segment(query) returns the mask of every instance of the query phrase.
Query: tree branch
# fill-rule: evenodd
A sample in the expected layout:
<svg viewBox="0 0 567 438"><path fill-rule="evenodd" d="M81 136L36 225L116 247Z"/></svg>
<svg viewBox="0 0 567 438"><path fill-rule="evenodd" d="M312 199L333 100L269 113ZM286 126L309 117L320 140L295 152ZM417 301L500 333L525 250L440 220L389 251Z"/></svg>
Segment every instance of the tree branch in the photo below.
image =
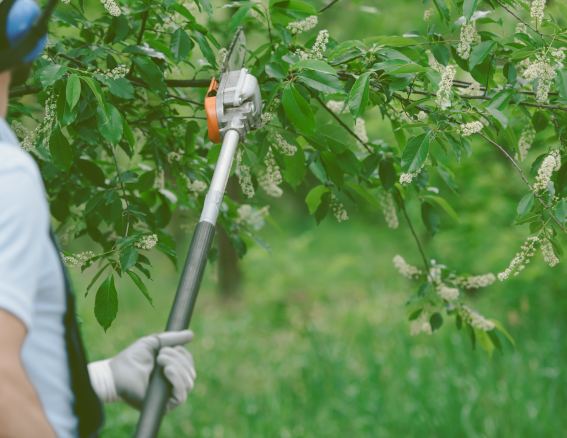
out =
<svg viewBox="0 0 567 438"><path fill-rule="evenodd" d="M318 9L318 13L322 13L323 12L339 1L340 0L332 0L331 2L324 6L319 10Z"/></svg>
<svg viewBox="0 0 567 438"><path fill-rule="evenodd" d="M128 235L129 226L130 222L130 217L129 204L127 200L124 184L121 181L120 183L123 193L124 199L126 203L127 217L127 224L124 237L127 237ZM114 146L110 144L110 147L116 168L117 175L119 181L121 175L119 171L119 170L116 158L114 152Z"/></svg>
<svg viewBox="0 0 567 438"><path fill-rule="evenodd" d="M567 233L567 231L564 227L553 214L545 203L532 187L531 185L523 173L523 172L516 162L502 147L480 132L476 133L482 136L486 140L501 150L504 154L513 164L530 190L534 193L534 195L539 201L543 207L547 210L550 215L557 223L562 230Z"/></svg>
<svg viewBox="0 0 567 438"><path fill-rule="evenodd" d="M423 250L420 242L410 220L405 207L405 201L402 199L401 205L404 215L416 242L426 268L426 272L429 272L430 268L427 259Z"/></svg>
<svg viewBox="0 0 567 438"><path fill-rule="evenodd" d="M319 97L316 97L316 99L325 110L335 118L339 124L349 132L349 134L356 138L366 149L369 153L372 153L372 150L367 146L365 142L360 139L361 138L351 130L333 111L331 111Z"/></svg>
<svg viewBox="0 0 567 438"><path fill-rule="evenodd" d="M495 0L500 6L517 19L521 22L523 23L529 28L540 35L549 38L554 39L555 37L539 32L539 31L531 26L510 10L505 6L498 0Z"/></svg>
<svg viewBox="0 0 567 438"><path fill-rule="evenodd" d="M195 105L202 106L204 106L204 103L198 102L185 98L168 93L166 95L167 97L186 102L191 103ZM147 89L151 89L146 85L144 84L131 79L130 78L130 82L135 86L141 87Z"/></svg>

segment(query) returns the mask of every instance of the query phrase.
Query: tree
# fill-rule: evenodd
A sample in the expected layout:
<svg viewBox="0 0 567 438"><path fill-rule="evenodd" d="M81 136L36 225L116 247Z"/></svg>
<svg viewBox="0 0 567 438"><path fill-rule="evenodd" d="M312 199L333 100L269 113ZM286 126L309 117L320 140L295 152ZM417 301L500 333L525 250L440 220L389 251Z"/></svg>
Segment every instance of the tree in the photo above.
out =
<svg viewBox="0 0 567 438"><path fill-rule="evenodd" d="M567 121L567 69L563 67L565 34L554 17L544 18L544 2L536 0L530 6L511 0L467 0L447 3L437 0L424 14L428 32L411 31L403 36L370 35L365 40L336 41L323 29L304 42L303 35L316 27L318 13L332 13L333 0L319 11L302 0L230 3L236 10L227 23L217 23L209 0L181 3L170 0L133 0L126 8L106 0L104 12L86 11L72 0L55 12L50 29L53 36L45 56L34 65L33 83L12 91L9 119L21 139L23 149L30 151L40 166L61 241L87 234L102 250L75 255L63 253L65 263L86 268L96 262L101 266L88 289L100 280L94 312L106 331L117 315L117 297L113 274L129 276L151 303L149 292L140 276L151 277L151 263L145 253L155 247L176 262L175 242L165 229L175 208L199 213L221 147L208 141L202 102L205 91L225 52L210 30L195 19L197 13L209 15L211 29L234 30L240 25L260 31L264 42L247 57L246 65L259 80L264 98L263 120L266 124L239 147L233 171L248 199L259 189L274 197L281 196L283 180L295 189L311 174L321 182L308 193L306 202L317 223L332 215L339 221L348 220L345 203L382 207L389 227L397 228L400 213L412 232L423 261L423 268L412 267L399 255L392 261L401 274L419 283L407 304L413 334L436 331L443 322L442 313L455 316L458 329L464 327L489 353L502 347L495 329L510 337L499 321L491 320L465 305L463 291L490 285L496 278L491 274L472 276L428 260L405 207L410 202L421 204L421 219L432 236L439 232L442 212L458 223L458 216L446 200L429 187L428 172L438 172L451 191L458 192L457 177L434 157L440 154L473 154L469 136L480 136L511 163L505 171L517 172L529 190L518 206L516 225L529 224L528 240L499 280L520 273L539 245L550 267L560 262L563 252L556 234L566 232L567 165L563 163ZM267 245L254 234L267 216L267 209L226 199L219 220L240 256L253 244ZM368 139L362 116L375 106L390 120L398 146ZM526 159L534 134L552 126L549 151L535 159L531 170L538 173L533 185L517 163ZM503 10L518 22L514 32L487 15L494 10ZM488 24L502 27L502 35L476 29ZM18 120L22 118L34 119L38 126L30 132ZM43 121L36 119L38 104L46 108ZM130 158L121 166L116 151ZM37 104L20 97L32 94L37 97ZM560 11L567 20L567 6L559 3ZM530 15L531 25L519 17ZM436 9L440 22L433 24Z"/></svg>

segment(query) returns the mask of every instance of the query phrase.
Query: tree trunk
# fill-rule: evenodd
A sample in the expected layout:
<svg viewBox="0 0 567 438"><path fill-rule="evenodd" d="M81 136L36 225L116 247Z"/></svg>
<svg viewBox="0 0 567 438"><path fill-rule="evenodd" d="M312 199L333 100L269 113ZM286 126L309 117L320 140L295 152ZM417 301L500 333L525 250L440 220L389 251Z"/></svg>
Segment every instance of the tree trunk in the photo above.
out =
<svg viewBox="0 0 567 438"><path fill-rule="evenodd" d="M242 275L239 265L239 258L237 253L231 242L227 233L223 227L219 226L217 229L217 242L219 255L218 258L218 284L221 295L228 297L232 297L236 295L239 290ZM227 196L235 201L239 197L239 186L237 177L233 175L228 181L227 188Z"/></svg>

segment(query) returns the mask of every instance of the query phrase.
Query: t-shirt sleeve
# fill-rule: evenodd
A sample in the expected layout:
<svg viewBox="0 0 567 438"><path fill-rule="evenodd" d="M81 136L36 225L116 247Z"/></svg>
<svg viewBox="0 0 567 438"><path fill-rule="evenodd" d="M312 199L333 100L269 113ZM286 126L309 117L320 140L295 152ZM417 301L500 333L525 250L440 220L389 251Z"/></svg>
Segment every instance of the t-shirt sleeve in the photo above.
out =
<svg viewBox="0 0 567 438"><path fill-rule="evenodd" d="M49 217L46 199L37 166L31 157L14 146L0 144L0 308L7 310L22 321L29 331L32 325L34 306L40 276L43 252L40 246L44 241L49 225Z"/></svg>

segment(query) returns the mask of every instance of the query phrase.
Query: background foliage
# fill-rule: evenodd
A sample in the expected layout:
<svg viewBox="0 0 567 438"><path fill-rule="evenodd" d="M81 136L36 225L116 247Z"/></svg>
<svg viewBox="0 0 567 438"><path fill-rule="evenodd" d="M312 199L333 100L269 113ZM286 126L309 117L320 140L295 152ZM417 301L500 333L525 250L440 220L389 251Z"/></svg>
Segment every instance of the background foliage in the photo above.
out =
<svg viewBox="0 0 567 438"><path fill-rule="evenodd" d="M284 196L274 201L259 190L252 202L257 209L269 202L283 237L270 227L260 233L238 225L238 203L229 202L221 221L239 250L269 241L273 257L255 246L244 259L245 293L238 302L221 302L211 293L212 283L207 279L192 327L199 337L192 350L197 356L199 383L192 400L167 420L161 436L336 436L342 434L369 436L431 435L498 436L513 430L515 436L550 436L561 427L559 413L565 405L562 328L565 302L560 293L560 265L551 269L538 259L519 277L466 296L465 303L505 322L518 344L516 350L502 341L503 356L495 355L491 362L462 345L469 335L443 325L438 337L408 338L409 325L402 322L408 282L391 276L391 259L400 252L413 265L422 263L399 208L400 227L394 231L386 229L376 201L367 202L382 182L360 176L360 170L340 167L337 173L305 171L306 184L284 172ZM167 62L141 49L120 50L114 66L104 50L84 51L80 62L97 64L104 72L132 57L124 64L154 90L146 95L142 87L124 85L115 93L135 92L133 100L112 92L112 78L85 75L77 63L55 55L91 37L84 30L80 36L61 19L54 41L66 38L49 53L57 63L40 61L34 86L55 85L54 104L59 125L82 106L93 113L83 121L73 120L65 135L55 126L48 149L36 149L61 236L70 235L68 255L94 250L90 238L107 251L123 246L120 254L110 253L106 274L97 278L98 299L88 296L79 306L92 359L110 356L137 337L163 328L178 276L170 263L175 252L183 259L202 196L177 177L183 172L192 184L209 181L216 150L207 143L202 122L190 123L177 117L193 117L192 103L168 97L172 92L187 100L202 101L203 91L164 88L151 63L159 69L166 63L182 65L174 78L210 77L216 70L199 61L217 62L215 40L226 48L239 13L229 9L211 9L214 19L189 4L194 20L184 20L189 41L170 44L174 36L148 32L152 49L167 54ZM437 145L429 152L452 172L459 189L457 197L430 158L427 162L428 186L438 188L460 219L460 224L423 198L427 191L411 185L395 185L407 202L408 213L430 259L446 261L458 272L503 271L529 232L526 225L512 228L518 202L526 193L518 174L495 147L472 137L470 158L462 142L461 164ZM433 23L423 21L423 11L433 5L417 8L416 2L371 5L341 1L321 15L318 27L296 38L310 48L319 30L326 29L336 42L378 36L401 35L416 28L425 36ZM339 115L352 130L362 107L369 138L382 140L368 146L380 155L391 154L397 180L404 169L401 151L412 136L423 132L419 127L392 132L392 122L382 117L379 89L368 107L351 105L355 115ZM349 220L336 225L326 220L315 230L304 199L321 183L317 208L330 200L322 195L332 190L348 210ZM536 136L528 160L520 164L527 175L534 158L560 146L552 116ZM104 30L99 39L120 38L119 22L108 15L99 4L85 2L85 14ZM127 407L110 407L107 436L128 435L138 416ZM502 24L485 21L479 33L488 41L510 35L517 21L500 9L489 18ZM143 275L145 250L133 250L155 233L164 256L151 252L153 282ZM252 51L262 46L268 35L250 14L243 20ZM24 112L41 120L32 95L11 106L11 114L33 129ZM102 265L76 257L87 271L77 278L78 293L84 291ZM253 71L265 84L283 82L285 64ZM445 28L443 7L435 20L445 39L464 4L449 4L450 25ZM513 155L517 147L497 126L483 130ZM514 125L516 138L529 120L523 111L502 107ZM424 200L441 222L440 231L432 234L431 221L420 225ZM121 240L127 221L122 189L128 194L134 240ZM147 284L154 310L133 293L140 275ZM94 303L98 321L107 330L114 318L119 295L121 320L102 338L91 311ZM279 131L290 144L308 150L307 161L318 148ZM261 133L249 145L261 173L262 137ZM83 95L73 108L71 78L75 68ZM494 86L510 82L503 74L505 62L499 62ZM144 18L144 5L132 3L130 16ZM555 3L550 8L560 28L566 24ZM345 180L365 190L345 196ZM354 140L349 140L352 153L362 161L366 158ZM110 270L131 272L110 285ZM274 157L283 170L290 158L275 151ZM463 104L465 113L483 111L484 106ZM331 161L332 143L318 152ZM181 61L189 45L192 67ZM160 187L159 165L165 169L165 187ZM358 73L364 68L354 59L349 68ZM317 110L317 96L302 94ZM422 68L428 69L432 58L423 54ZM158 23L151 15L148 29L159 30ZM432 96L421 109L436 109ZM417 71L420 81L433 71ZM107 103L101 104L96 94L104 92ZM292 123L309 137L309 128ZM82 226L68 231L69 220ZM320 96L343 101L345 95ZM180 160L168 158L172 152L181 153ZM125 38L136 43L136 31ZM350 78L338 76L347 88ZM473 5L489 10L488 2ZM134 132L130 138L124 119ZM39 103L48 98L40 92ZM490 113L493 123L502 122Z"/></svg>

